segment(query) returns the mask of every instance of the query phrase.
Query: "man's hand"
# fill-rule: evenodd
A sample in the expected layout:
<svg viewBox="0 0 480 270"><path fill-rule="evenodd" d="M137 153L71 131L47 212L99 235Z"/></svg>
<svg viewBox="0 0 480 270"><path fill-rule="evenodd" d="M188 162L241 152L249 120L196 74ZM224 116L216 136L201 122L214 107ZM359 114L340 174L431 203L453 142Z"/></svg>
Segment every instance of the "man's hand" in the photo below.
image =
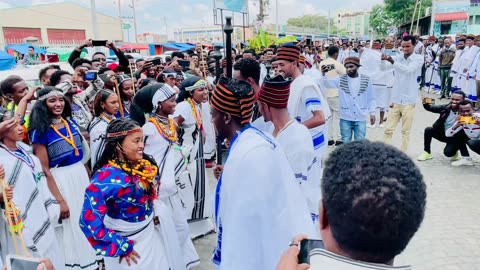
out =
<svg viewBox="0 0 480 270"><path fill-rule="evenodd" d="M107 41L106 46L108 48L114 50L112 51L116 51L118 50L115 45L112 41Z"/></svg>
<svg viewBox="0 0 480 270"><path fill-rule="evenodd" d="M302 240L307 239L307 236L303 235L300 235L295 238L292 245L282 256L276 268L276 270L305 270L309 269L310 266L307 264L299 264L298 259L299 251L300 253L299 245Z"/></svg>
<svg viewBox="0 0 480 270"><path fill-rule="evenodd" d="M394 103L392 103L388 106L391 108L395 107L394 106Z"/></svg>
<svg viewBox="0 0 480 270"><path fill-rule="evenodd" d="M8 131L17 125L17 120L14 118L10 118L12 119L9 119L0 123L0 138L4 138L2 137L5 136Z"/></svg>
<svg viewBox="0 0 480 270"><path fill-rule="evenodd" d="M394 62L394 61L392 57L390 55L382 54L381 59L384 60L385 60L391 63L392 65Z"/></svg>
<svg viewBox="0 0 480 270"><path fill-rule="evenodd" d="M216 179L219 179L223 171L223 165L216 165L213 170L214 175Z"/></svg>
<svg viewBox="0 0 480 270"><path fill-rule="evenodd" d="M33 101L31 100L35 99L35 95L38 90L43 89L39 86L35 86L31 91L27 91L29 92L21 99L25 99L28 102Z"/></svg>
<svg viewBox="0 0 480 270"><path fill-rule="evenodd" d="M87 47L92 47L92 39L88 39L84 41L78 48L80 50L81 50Z"/></svg>

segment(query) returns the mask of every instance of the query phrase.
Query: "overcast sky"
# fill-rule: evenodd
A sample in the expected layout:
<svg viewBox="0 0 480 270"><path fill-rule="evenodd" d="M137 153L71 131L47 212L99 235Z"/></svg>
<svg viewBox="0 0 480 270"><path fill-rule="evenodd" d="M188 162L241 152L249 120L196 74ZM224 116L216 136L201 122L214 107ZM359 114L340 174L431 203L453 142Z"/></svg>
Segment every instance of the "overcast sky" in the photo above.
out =
<svg viewBox="0 0 480 270"><path fill-rule="evenodd" d="M213 0L135 0L137 15L138 32L163 33L169 32L171 34L174 29L213 25ZM332 1L324 0L270 0L271 4L268 8L267 12L269 16L268 22L275 23L275 2L279 1L279 23L285 23L288 18L300 16L306 14L321 13L319 14L327 15L330 9L332 17L338 8L365 9L369 9L374 5L382 2L382 0L336 0ZM89 6L91 0L0 0L0 8L36 5L63 2L74 2L85 6ZM118 17L118 0L96 0L96 5L98 11L111 16ZM132 10L129 6L133 0L120 0L122 4L122 16L132 16ZM250 20L253 20L258 12L258 7L257 0L250 0L249 4Z"/></svg>

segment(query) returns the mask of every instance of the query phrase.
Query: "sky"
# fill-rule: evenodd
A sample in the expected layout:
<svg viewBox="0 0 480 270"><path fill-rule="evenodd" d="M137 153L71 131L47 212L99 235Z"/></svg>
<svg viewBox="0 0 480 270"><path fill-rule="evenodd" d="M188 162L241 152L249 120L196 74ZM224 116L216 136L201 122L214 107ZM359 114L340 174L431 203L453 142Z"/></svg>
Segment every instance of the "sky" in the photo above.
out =
<svg viewBox="0 0 480 270"><path fill-rule="evenodd" d="M138 33L154 33L163 34L167 33L171 36L175 29L205 26L211 26L214 24L213 13L213 0L135 0ZM275 10L275 3L279 2L279 24L285 24L288 18L301 16L307 14L317 14L328 15L329 11L333 18L336 10L340 8L347 8L357 10L369 9L376 4L383 2L382 0L336 0L332 1L326 0L270 0L271 3L267 9L268 18L267 23L276 23ZM123 16L132 16L133 14L131 6L132 0L96 0L96 7L98 11L107 15L118 17L118 1L121 2ZM66 2L73 2L86 6L90 6L90 0L0 0L0 8L5 8L43 4ZM258 0L249 0L249 12L250 21L253 21L258 11Z"/></svg>

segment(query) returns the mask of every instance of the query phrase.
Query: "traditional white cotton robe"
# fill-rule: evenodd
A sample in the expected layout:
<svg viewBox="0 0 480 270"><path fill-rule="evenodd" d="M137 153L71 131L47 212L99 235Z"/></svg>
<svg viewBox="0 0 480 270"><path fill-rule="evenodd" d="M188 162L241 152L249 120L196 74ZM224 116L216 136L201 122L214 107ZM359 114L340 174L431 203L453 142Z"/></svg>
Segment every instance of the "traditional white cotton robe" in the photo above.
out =
<svg viewBox="0 0 480 270"><path fill-rule="evenodd" d="M251 126L242 132L231 144L228 157L224 166L223 173L217 185L215 207L217 230L217 248L212 259L220 270L271 269L275 268L282 254L287 248L293 237L299 234L315 235L306 202L302 195L297 181L285 155L283 150L276 140Z"/></svg>

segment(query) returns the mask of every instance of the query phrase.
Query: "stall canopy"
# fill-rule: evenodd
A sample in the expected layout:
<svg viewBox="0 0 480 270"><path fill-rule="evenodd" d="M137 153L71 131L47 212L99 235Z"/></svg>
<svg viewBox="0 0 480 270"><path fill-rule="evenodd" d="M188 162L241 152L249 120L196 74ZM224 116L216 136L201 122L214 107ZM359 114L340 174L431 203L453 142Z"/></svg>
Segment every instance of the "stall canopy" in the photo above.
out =
<svg viewBox="0 0 480 270"><path fill-rule="evenodd" d="M69 58L72 52L75 48L73 47L50 47L49 49L48 47L47 53L51 54L55 54L58 55L58 60L61 62L68 62L68 58ZM85 58L87 55L87 54L86 50L82 50L81 57L81 58Z"/></svg>
<svg viewBox="0 0 480 270"><path fill-rule="evenodd" d="M449 21L464 20L468 20L469 16L468 17L468 13L464 12L452 12L450 13L441 13L435 14L435 21L439 22L444 21Z"/></svg>
<svg viewBox="0 0 480 270"><path fill-rule="evenodd" d="M193 45L186 43L163 43L162 46L173 50L184 51L195 48L195 45Z"/></svg>
<svg viewBox="0 0 480 270"><path fill-rule="evenodd" d="M9 45L5 46L5 49L7 52L14 51L21 54L25 54L29 52L28 51L29 46L33 46L34 47L35 53L45 54L46 52L46 50L42 48L29 44L16 44L14 45Z"/></svg>
<svg viewBox="0 0 480 270"><path fill-rule="evenodd" d="M7 53L4 51L0 51L0 71L12 69L16 64L15 58L11 55Z"/></svg>
<svg viewBox="0 0 480 270"><path fill-rule="evenodd" d="M121 50L149 50L149 46L146 44L123 44L118 48Z"/></svg>

